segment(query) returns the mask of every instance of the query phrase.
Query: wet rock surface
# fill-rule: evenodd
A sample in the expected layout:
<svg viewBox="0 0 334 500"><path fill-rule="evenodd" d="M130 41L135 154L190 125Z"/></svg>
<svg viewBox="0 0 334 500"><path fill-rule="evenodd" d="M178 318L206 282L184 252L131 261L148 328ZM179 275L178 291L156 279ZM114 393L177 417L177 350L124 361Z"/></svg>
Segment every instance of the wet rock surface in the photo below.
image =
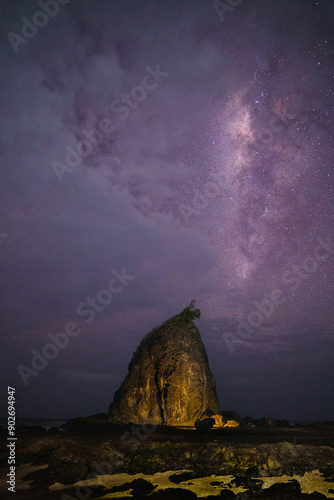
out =
<svg viewBox="0 0 334 500"><path fill-rule="evenodd" d="M223 498L282 498L327 498L314 492L312 497L300 492L296 483L277 484L263 490L261 478L280 478L284 475L292 476L318 470L328 482L328 488L333 487L334 473L334 428L330 425L293 428L271 427L246 427L214 429L200 433L194 429L180 429L157 426L149 428L138 426L109 424L107 419L80 419L80 425L67 425L67 430L57 433L43 432L39 429L32 429L30 433L23 429L17 428L17 465L30 464L44 468L26 474L22 483L27 489L23 490L18 482L15 498L62 498L60 494L66 492L74 498L79 498L74 486L76 482L107 475L128 474L152 474L170 471L170 484L175 484L172 492L156 490L154 481L148 484L143 478L140 482L124 481L129 490L129 498L166 498L184 494L184 498L195 498L192 492L183 493L174 489L181 490L196 480L210 476L233 476L229 484L215 484L215 491ZM94 487L89 498L100 498L112 489L99 485ZM6 474L7 452L3 444L0 455L2 470ZM231 497L232 489L239 486L245 489L242 494L249 496ZM0 498L8 498L8 493L3 486ZM60 483L61 491L53 491L53 485ZM123 489L127 496L128 490Z"/></svg>

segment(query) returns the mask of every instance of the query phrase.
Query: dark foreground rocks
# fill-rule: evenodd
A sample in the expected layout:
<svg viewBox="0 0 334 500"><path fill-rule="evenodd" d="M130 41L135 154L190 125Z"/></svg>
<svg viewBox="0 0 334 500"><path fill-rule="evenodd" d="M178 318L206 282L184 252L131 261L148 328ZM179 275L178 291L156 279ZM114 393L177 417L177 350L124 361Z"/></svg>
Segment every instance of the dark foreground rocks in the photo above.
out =
<svg viewBox="0 0 334 500"><path fill-rule="evenodd" d="M104 420L93 422L81 418L70 430L45 432L40 429L17 429L16 465L18 469L26 463L41 469L27 471L23 482L17 482L16 500L29 498L73 500L79 498L101 498L108 493L124 492L130 498L148 498L152 500L162 498L197 498L192 491L184 491L186 486L199 478L207 478L212 475L234 477L230 485L212 480L217 496L211 498L267 499L272 498L327 498L314 491L313 496L301 494L299 482L288 481L294 476L318 470L328 482L334 480L334 426L328 425L294 429L265 427L253 428L232 428L214 429L208 433L164 427L126 425L120 426L109 424ZM129 474L151 474L168 472L172 489L159 490L153 480L149 482L142 479L127 480L121 485L109 487L99 484L91 488L88 496L73 485L80 480L87 481L106 475ZM288 476L283 482L262 490L262 478L281 478ZM7 451L4 439L0 459L3 474L7 473ZM2 479L1 499L15 497L9 495ZM245 490L236 496L231 490L237 486L242 486ZM55 483L60 483L61 490L51 491Z"/></svg>
<svg viewBox="0 0 334 500"><path fill-rule="evenodd" d="M82 493L78 493L78 488L71 488L56 492L51 493L45 488L34 489L27 491L22 490L15 493L15 500L22 500L34 499L43 500L70 500L86 498L97 499L112 498L115 500L128 500L132 499L143 500L195 500L200 497L203 500L220 500L218 499L231 500L235 499L244 500L254 500L258 499L267 500L296 500L300 499L319 500L329 498L318 492L309 494L301 493L300 486L297 481L293 480L291 482L276 484L264 490L256 492L249 490L235 495L232 491L227 489L221 490L220 494L199 497L193 492L183 488L170 488L150 493L146 493L134 484L128 483L126 487L130 486L130 495L118 497L117 496L109 497L110 493L115 493L115 489L108 489L101 487L96 488L89 493L89 496L85 495L85 490L82 488ZM0 497L4 499L13 498L5 494ZM147 483L150 490L154 490L155 487L149 483ZM128 491L119 487L118 491Z"/></svg>

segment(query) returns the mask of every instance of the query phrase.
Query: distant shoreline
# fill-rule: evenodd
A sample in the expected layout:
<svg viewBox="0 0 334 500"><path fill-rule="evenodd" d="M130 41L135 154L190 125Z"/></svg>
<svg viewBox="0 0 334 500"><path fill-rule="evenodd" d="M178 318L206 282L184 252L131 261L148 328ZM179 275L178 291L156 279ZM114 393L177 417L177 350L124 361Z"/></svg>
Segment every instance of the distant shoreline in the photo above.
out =
<svg viewBox="0 0 334 500"><path fill-rule="evenodd" d="M47 429L53 427L57 427L59 428L62 424L66 423L69 419L64 419L44 418L16 418L16 427L23 426L27 426L31 427L36 426L43 427ZM0 425L7 429L7 418L0 418Z"/></svg>
<svg viewBox="0 0 334 500"><path fill-rule="evenodd" d="M65 419L45 418L17 418L16 423L16 427L22 426L26 426L31 427L37 426L45 428L47 430L53 427L60 428L64 424L70 420L73 420L70 418ZM294 420L288 421L290 426L303 425L310 425L318 423L323 424L329 420L323 419L321 420L297 420L299 421ZM7 418L0 418L0 425L7 429Z"/></svg>

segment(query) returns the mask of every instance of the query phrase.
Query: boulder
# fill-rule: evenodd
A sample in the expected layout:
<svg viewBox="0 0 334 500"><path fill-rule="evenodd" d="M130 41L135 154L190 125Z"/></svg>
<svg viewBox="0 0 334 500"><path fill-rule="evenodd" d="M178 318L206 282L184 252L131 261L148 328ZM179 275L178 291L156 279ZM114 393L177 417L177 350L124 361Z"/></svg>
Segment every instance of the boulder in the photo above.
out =
<svg viewBox="0 0 334 500"><path fill-rule="evenodd" d="M210 430L213 428L221 428L224 426L224 422L223 418L221 414L214 414L211 410L207 409L196 422L195 425L196 428L202 430L206 430L204 429Z"/></svg>
<svg viewBox="0 0 334 500"><path fill-rule="evenodd" d="M215 421L215 425L214 423L213 428L222 428L224 425L224 421L222 415L218 414L213 414L211 418L213 418Z"/></svg>
<svg viewBox="0 0 334 500"><path fill-rule="evenodd" d="M246 416L241 419L241 425L247 426L251 426L253 427L257 426L259 421L257 419L247 416Z"/></svg>
<svg viewBox="0 0 334 500"><path fill-rule="evenodd" d="M107 493L124 492L130 489L132 490L132 497L139 497L149 495L156 487L149 482L142 478L138 478L130 482L125 483L119 486L115 486L110 489Z"/></svg>
<svg viewBox="0 0 334 500"><path fill-rule="evenodd" d="M195 426L197 430L202 431L211 431L215 423L215 422L214 418L206 416L200 419L199 419L195 422Z"/></svg>
<svg viewBox="0 0 334 500"><path fill-rule="evenodd" d="M224 425L224 427L239 427L240 423L234 420L228 420Z"/></svg>
<svg viewBox="0 0 334 500"><path fill-rule="evenodd" d="M184 489L180 488L167 488L167 489L154 492L149 496L150 500L195 500L198 498L196 494L189 490Z"/></svg>
<svg viewBox="0 0 334 500"><path fill-rule="evenodd" d="M282 419L280 419L276 421L276 425L279 427L290 427L290 424L288 420Z"/></svg>
<svg viewBox="0 0 334 500"><path fill-rule="evenodd" d="M217 497L217 500L223 500L221 499L228 500L232 500L237 498L235 494L230 490L229 490L223 489L225 490L221 490L220 495L221 496Z"/></svg>
<svg viewBox="0 0 334 500"><path fill-rule="evenodd" d="M201 316L199 309L193 310L194 301L189 307L151 331L141 342L133 356L128 368L128 373L120 387L116 392L112 403L109 408L109 420L114 423L129 423L140 424L145 423L172 426L194 426L205 410L209 409L214 414L218 414L219 407L215 388L216 384L209 366L207 354L199 332L192 320Z"/></svg>
<svg viewBox="0 0 334 500"><path fill-rule="evenodd" d="M229 420L234 420L240 423L242 419L238 413L234 411L228 410L223 410L221 413L225 423Z"/></svg>
<svg viewBox="0 0 334 500"><path fill-rule="evenodd" d="M287 483L278 483L274 484L268 488L261 491L263 500L264 499L287 500L292 500L301 497L301 490L300 485L297 480L291 480Z"/></svg>

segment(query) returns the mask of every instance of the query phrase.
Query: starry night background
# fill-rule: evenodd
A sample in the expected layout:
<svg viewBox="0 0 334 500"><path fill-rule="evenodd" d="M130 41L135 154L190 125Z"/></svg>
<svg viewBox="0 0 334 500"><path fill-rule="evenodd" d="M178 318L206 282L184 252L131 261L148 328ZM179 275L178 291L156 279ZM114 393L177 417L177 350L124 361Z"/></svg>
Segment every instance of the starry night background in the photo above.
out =
<svg viewBox="0 0 334 500"><path fill-rule="evenodd" d="M162 1L136 0L70 0L34 35L22 42L8 33L22 36L23 16L30 20L41 8L36 1L1 1L1 209L0 244L1 274L2 415L6 414L7 384L17 388L17 416L67 418L105 412L127 371L128 362L141 339L152 328L183 309L194 298L203 316L197 322L215 378L221 407L258 418L262 416L295 420L334 419L333 264L333 194L333 164L334 2L327 0L243 0L226 10L207 0ZM70 321L76 322L82 331L37 375L31 375L25 387L17 368L20 364L31 368L32 349L39 351ZM106 288L114 270L121 271L135 277L88 323L76 311L79 304ZM282 300L268 315L251 314L252 328L237 328L272 292ZM72 168L66 162L66 155L81 148L81 162L72 158ZM95 144L82 149L87 131ZM108 132L96 132L102 123L109 126Z"/></svg>

